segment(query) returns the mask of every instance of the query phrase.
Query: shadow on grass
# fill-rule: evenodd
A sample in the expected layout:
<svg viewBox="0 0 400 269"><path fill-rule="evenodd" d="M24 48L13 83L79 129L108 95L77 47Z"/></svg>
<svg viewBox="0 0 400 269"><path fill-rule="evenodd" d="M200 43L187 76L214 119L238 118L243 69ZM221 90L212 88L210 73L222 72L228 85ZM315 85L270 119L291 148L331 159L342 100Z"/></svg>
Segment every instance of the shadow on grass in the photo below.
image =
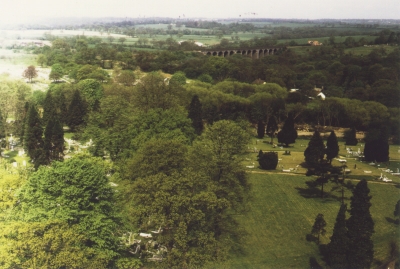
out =
<svg viewBox="0 0 400 269"><path fill-rule="evenodd" d="M318 262L315 257L310 257L309 260L309 268L312 269L323 269L323 268Z"/></svg>
<svg viewBox="0 0 400 269"><path fill-rule="evenodd" d="M333 200L336 201L341 201L341 194L337 195L331 192L323 192L323 197L321 194L321 185L320 185L314 181L306 181L306 183L307 187L305 188L297 187L295 188L302 197L307 198L320 198L324 199L323 202L328 202ZM345 196L344 200L348 199Z"/></svg>
<svg viewBox="0 0 400 269"><path fill-rule="evenodd" d="M398 219L393 219L389 217L387 217L385 218L387 222L398 225L400 224L400 220Z"/></svg>

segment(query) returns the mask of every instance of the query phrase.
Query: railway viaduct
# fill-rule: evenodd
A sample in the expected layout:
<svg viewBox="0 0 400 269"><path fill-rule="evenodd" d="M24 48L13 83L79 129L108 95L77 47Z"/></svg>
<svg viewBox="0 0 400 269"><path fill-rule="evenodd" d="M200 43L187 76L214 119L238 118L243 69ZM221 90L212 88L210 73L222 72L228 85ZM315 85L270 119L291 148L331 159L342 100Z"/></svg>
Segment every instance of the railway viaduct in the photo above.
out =
<svg viewBox="0 0 400 269"><path fill-rule="evenodd" d="M214 50L200 51L205 55L216 56L227 57L231 56L235 54L240 54L244 56L247 56L253 59L257 59L265 57L269 55L273 55L274 54L278 51L284 49L282 48L260 48L256 49L232 49L218 50Z"/></svg>

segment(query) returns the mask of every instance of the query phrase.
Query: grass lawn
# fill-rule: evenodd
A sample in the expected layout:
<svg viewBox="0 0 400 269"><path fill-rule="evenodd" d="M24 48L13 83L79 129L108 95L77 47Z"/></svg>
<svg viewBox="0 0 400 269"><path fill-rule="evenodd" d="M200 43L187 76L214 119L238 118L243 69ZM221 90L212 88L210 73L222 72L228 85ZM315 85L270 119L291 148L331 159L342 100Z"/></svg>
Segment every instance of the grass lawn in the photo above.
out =
<svg viewBox="0 0 400 269"><path fill-rule="evenodd" d="M309 268L309 259L314 256L321 265L325 265L319 254L318 246L314 243L306 240L306 235L310 232L315 219L318 213L322 213L327 223L327 232L321 239L322 244L328 244L340 205L341 194L335 183L330 182L324 185L324 198L320 198L320 187L313 189L308 188L305 182L315 180L315 177L305 177L306 169L300 166L295 173L284 173L279 165L286 169L295 167L304 161L303 153L308 144L309 137L300 137L296 142L288 148L274 148L269 144L262 141L270 141L270 138L258 139L254 138L250 145L245 165L255 164L255 169L249 169L249 180L252 185L251 200L247 213L238 217L239 224L245 229L247 234L240 245L243 249L233 254L226 262L208 265L209 268ZM347 181L351 181L354 185L362 178L369 180L369 184L372 206L370 210L375 223L375 232L373 239L375 246L375 267L385 262L389 254L389 243L399 238L399 226L394 224L393 213L395 205L400 197L400 190L399 185L394 183L400 183L400 178L387 174L393 183L385 183L374 179L382 172L379 168L389 166L392 170L400 166L399 145L390 145L390 164L380 164L380 167L370 165L351 158L346 158L347 151L343 141L339 140L340 151L339 155L347 159L347 165L351 171L346 177ZM257 155L260 148L264 151L277 151L280 159L277 170L269 172L258 168ZM345 190L344 194L346 203L350 206L351 190ZM354 151L362 150L364 145L360 144L352 147ZM290 156L282 154L287 150L291 150ZM333 165L340 165L339 161L334 160ZM373 172L370 174L364 173L365 169ZM357 168L353 169L355 163Z"/></svg>
<svg viewBox="0 0 400 269"><path fill-rule="evenodd" d="M240 244L242 249L230 257L226 262L210 265L209 268L309 268L309 261L310 257L316 258L320 264L323 264L319 255L318 246L313 242L306 241L306 235L310 232L315 219L318 213L322 213L327 223L327 232L321 239L322 244L328 243L333 230L336 216L341 204L335 196L341 195L334 191L330 192L335 183L328 183L324 189L333 195L328 198L309 198L302 196L300 191L307 188L305 181L312 179L301 175L275 174L264 174L250 173L250 180L252 187L251 195L252 199L247 214L238 217L239 224L245 228L247 234ZM375 259L378 264L385 261L389 250L388 246L390 241L399 237L398 227L392 221L394 206L399 198L400 190L392 185L378 184L372 181L369 185L372 197L371 213L375 223L375 233L373 237L375 245ZM346 190L345 195L347 204L352 193Z"/></svg>

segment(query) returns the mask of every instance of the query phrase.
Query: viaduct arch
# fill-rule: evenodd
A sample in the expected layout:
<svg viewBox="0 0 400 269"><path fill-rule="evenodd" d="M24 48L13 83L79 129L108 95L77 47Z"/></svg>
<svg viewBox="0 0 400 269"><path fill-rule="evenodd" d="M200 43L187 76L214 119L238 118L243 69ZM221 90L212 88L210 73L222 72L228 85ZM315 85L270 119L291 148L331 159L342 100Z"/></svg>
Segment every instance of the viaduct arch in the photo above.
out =
<svg viewBox="0 0 400 269"><path fill-rule="evenodd" d="M227 57L231 56L235 54L241 54L241 55L249 57L253 59L257 59L265 57L269 55L273 55L274 54L278 51L284 49L282 48L261 48L263 49L257 48L259 49L235 49L221 50L217 50L201 51L202 54L212 56Z"/></svg>

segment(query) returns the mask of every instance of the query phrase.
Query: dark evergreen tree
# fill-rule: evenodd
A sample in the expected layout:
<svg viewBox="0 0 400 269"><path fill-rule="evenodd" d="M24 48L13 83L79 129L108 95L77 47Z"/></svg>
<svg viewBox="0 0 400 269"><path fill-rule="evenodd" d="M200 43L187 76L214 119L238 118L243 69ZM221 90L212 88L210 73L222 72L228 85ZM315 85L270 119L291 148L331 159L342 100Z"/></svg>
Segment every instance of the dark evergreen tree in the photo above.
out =
<svg viewBox="0 0 400 269"><path fill-rule="evenodd" d="M24 114L22 120L22 124L23 128L21 128L20 133L20 140L23 145L24 143L25 133L25 129L28 113L30 105L29 102L25 102L24 109Z"/></svg>
<svg viewBox="0 0 400 269"><path fill-rule="evenodd" d="M320 240L320 235L324 235L326 232L325 228L326 226L326 222L324 219L323 214L319 213L316 218L311 232L312 235L317 237L317 244L319 244Z"/></svg>
<svg viewBox="0 0 400 269"><path fill-rule="evenodd" d="M324 157L325 151L325 146L319 132L315 131L313 135L308 144L308 146L304 152L305 160L307 164L311 167L316 167L320 165L321 164Z"/></svg>
<svg viewBox="0 0 400 269"><path fill-rule="evenodd" d="M278 130L278 126L276 120L277 119L273 116L271 116L268 121L267 125L266 130L267 135L271 137L271 145L273 142L273 140L275 136L275 132Z"/></svg>
<svg viewBox="0 0 400 269"><path fill-rule="evenodd" d="M194 95L190 104L189 109L188 117L192 120L192 126L194 127L196 134L200 135L202 132L204 128L203 124L202 111L202 105L197 95Z"/></svg>
<svg viewBox="0 0 400 269"><path fill-rule="evenodd" d="M357 145L358 141L356 137L356 130L355 128L351 128L351 129L344 132L344 137L346 146L347 145Z"/></svg>
<svg viewBox="0 0 400 269"><path fill-rule="evenodd" d="M349 268L347 262L346 254L348 247L348 243L346 223L346 214L347 206L346 204L342 204L339 210L334 227L330 242L327 246L327 261L330 268L334 269L338 269Z"/></svg>
<svg viewBox="0 0 400 269"><path fill-rule="evenodd" d="M1 148L3 147L4 143L3 144L5 137L5 120L3 118L1 110L0 111L0 154L1 152Z"/></svg>
<svg viewBox="0 0 400 269"><path fill-rule="evenodd" d="M365 160L369 162L387 162L389 159L389 145L388 140L389 136L387 128L383 127L379 129L370 129L367 133L365 140L365 145L364 152Z"/></svg>
<svg viewBox="0 0 400 269"><path fill-rule="evenodd" d="M68 113L66 101L65 95L62 93L59 98L59 106L58 117L61 125L65 124L67 121L68 117Z"/></svg>
<svg viewBox="0 0 400 269"><path fill-rule="evenodd" d="M61 161L63 160L64 152L64 134L62 126L57 118L54 122L52 130L52 135L51 139L52 143L52 149L51 160L54 161Z"/></svg>
<svg viewBox="0 0 400 269"><path fill-rule="evenodd" d="M263 121L261 120L259 120L257 126L257 137L261 139L264 137L265 133L265 125Z"/></svg>
<svg viewBox="0 0 400 269"><path fill-rule="evenodd" d="M43 154L43 146L44 142L42 137L43 133L43 129L41 123L38 113L34 105L30 105L27 116L25 125L24 140L24 148L27 154L31 159L32 162L36 164L37 162L41 163L44 157Z"/></svg>
<svg viewBox="0 0 400 269"><path fill-rule="evenodd" d="M292 115L290 113L284 124L281 130L281 131L278 132L278 141L279 143L283 143L287 146L286 147L290 144L295 143L295 141L297 138L297 132L294 126L294 120Z"/></svg>
<svg viewBox="0 0 400 269"><path fill-rule="evenodd" d="M347 229L348 244L347 259L349 268L370 268L373 260L374 251L373 247L374 247L371 237L374 232L374 224L369 210L371 206L369 193L370 191L367 185L367 181L363 178L356 186L353 192L353 196L351 197L350 216L346 223Z"/></svg>
<svg viewBox="0 0 400 269"><path fill-rule="evenodd" d="M326 149L326 157L329 164L331 163L333 158L337 157L337 156L339 152L339 148L338 141L336 135L334 131L332 131L329 136L327 140Z"/></svg>
<svg viewBox="0 0 400 269"><path fill-rule="evenodd" d="M43 103L43 113L42 122L43 126L47 126L48 121L53 118L56 114L55 100L54 99L52 95L50 90L48 90L46 94L46 96Z"/></svg>
<svg viewBox="0 0 400 269"><path fill-rule="evenodd" d="M260 150L258 157L258 161L261 168L265 170L272 170L276 169L278 162L278 156L277 152L263 152Z"/></svg>
<svg viewBox="0 0 400 269"><path fill-rule="evenodd" d="M75 131L78 127L84 124L87 111L86 109L86 105L82 99L79 90L75 90L68 110L67 125L70 127L71 131Z"/></svg>
<svg viewBox="0 0 400 269"><path fill-rule="evenodd" d="M46 165L47 164L49 164L51 160L52 150L52 134L54 122L53 118L50 118L47 123L44 132L44 144L43 148L45 157L44 157Z"/></svg>

